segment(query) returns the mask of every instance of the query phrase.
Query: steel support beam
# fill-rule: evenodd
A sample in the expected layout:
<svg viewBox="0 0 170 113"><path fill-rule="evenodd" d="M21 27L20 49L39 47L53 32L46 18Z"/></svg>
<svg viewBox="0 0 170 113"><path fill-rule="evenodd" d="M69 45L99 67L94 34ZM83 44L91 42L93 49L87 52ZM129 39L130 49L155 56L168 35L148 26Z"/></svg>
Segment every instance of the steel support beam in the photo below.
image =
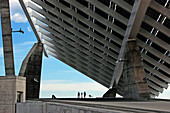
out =
<svg viewBox="0 0 170 113"><path fill-rule="evenodd" d="M60 21L58 20L57 22L57 19L53 19L53 16L52 18L49 14L48 17L51 17L51 20L56 22L58 24L63 26L63 27L77 36L78 36L87 42L89 42L90 45L93 45L103 52L107 51L109 55L116 59L117 59L117 55L116 54L112 52L112 53L108 51L109 50L105 48L100 45L88 37L84 35L76 30L67 25L68 24L63 23ZM55 36L61 35L61 34L57 33L60 32L61 33L72 40L77 41L75 42L79 42L82 41L78 39L74 36L64 30L60 27L59 27L43 18L39 16L35 16L34 12L33 15L33 17L35 17L39 20L41 21L41 22L37 21L36 20L36 25L37 25L45 29L50 32L51 32L51 29L50 29L45 25L41 23L42 21L44 23L51 27L57 31L59 32L57 32L53 32L52 34L59 34ZM119 48L116 46L112 44L105 40L100 40L102 39L98 37L98 36L91 32L91 33L87 31L87 32L85 33L90 33L90 34L92 33L96 40L104 42L104 44L105 44L109 45L107 46L113 49L117 52L119 51ZM90 46L84 43L86 45L82 46L88 49ZM102 55L101 51L98 55L100 55L98 56ZM78 24L74 23L73 23L75 26ZM82 28L83 31L86 31L86 30ZM116 62L110 62L114 64ZM72 25L72 22L70 22L71 23ZM99 51L94 51L97 52Z"/></svg>
<svg viewBox="0 0 170 113"><path fill-rule="evenodd" d="M27 13L27 8L26 8L23 0L19 0L19 1L24 12L29 22L34 33L38 41L40 41L40 37L39 36L33 23L30 17L28 11Z"/></svg>
<svg viewBox="0 0 170 113"><path fill-rule="evenodd" d="M112 78L110 84L110 89L111 89L115 81L117 85L118 83L118 82L122 73L123 69L123 62L119 62L119 60L123 59L125 50L125 48L127 41L128 40L130 36L132 31L131 31L133 27L133 23L134 24L137 13L139 13L138 11L140 7L141 0L136 0L132 9L131 15L129 20L127 29L126 29L123 41L121 47L118 58L117 62L118 60L118 63L116 65ZM136 37L132 37L130 38L134 38Z"/></svg>
<svg viewBox="0 0 170 113"><path fill-rule="evenodd" d="M43 5L45 9L49 10L55 15L59 17L72 25L76 28L80 29L81 30L87 34L93 37L97 40L105 45L107 44L108 46L117 52L119 52L119 48L113 45L112 45L106 41L106 40L99 36L94 33L88 29L87 29L83 26L82 26L66 16L56 10L52 9L44 3L40 1L36 1L37 4L42 5ZM101 33L108 34L105 36L107 36L113 40L115 42L119 44L123 43L122 42L121 40L113 35L112 35L106 31L105 31L102 29L101 29L92 23L88 20L86 18L86 20L81 17L72 11L70 10L65 6L60 3L57 2L56 6L62 8L63 8L63 10L69 13L69 11L71 15L75 15L76 17L77 18L78 18L84 22L88 22L85 24L89 24L88 25ZM53 17L39 8L33 4L29 3L29 7L42 15L47 16L45 17L49 17L49 19L53 21L59 25L63 26L71 32L76 35L81 37L83 36L78 34L80 34L79 31L77 35L77 31L69 26L65 24L61 21ZM38 16L39 15L35 15L35 13L33 13L33 17L37 18L38 19L48 25L50 25L48 21L43 18ZM55 25L53 26L50 27L56 28L57 26ZM113 55L112 53L111 57ZM85 37L84 35L83 37ZM70 29L72 30L69 30ZM117 57L116 58L117 60Z"/></svg>
<svg viewBox="0 0 170 113"><path fill-rule="evenodd" d="M24 0L19 0L19 1L24 12L29 22L34 33L36 37L38 42L41 42L41 40L35 27L30 16L29 17L29 12L28 12L26 7L25 6ZM44 54L47 58L48 57L47 53L45 49L43 49Z"/></svg>
<svg viewBox="0 0 170 113"><path fill-rule="evenodd" d="M66 60L63 56L64 55L56 54L50 51L49 54L58 59L64 62L68 65L76 69L82 73L95 80L99 82L100 83L102 83L105 87L109 87L109 85L106 81L105 83L105 80L104 80L97 78L95 73L91 72L90 73L89 75L87 72L88 71L85 71L83 67L79 67L79 68L74 65L73 66L71 62Z"/></svg>
<svg viewBox="0 0 170 113"><path fill-rule="evenodd" d="M154 69L148 65L144 63L144 65L145 69L152 73L153 74L157 76L163 80L168 83L170 83L170 78L167 76L161 73L157 70Z"/></svg>
<svg viewBox="0 0 170 113"><path fill-rule="evenodd" d="M100 64L95 61L101 62L101 59L98 58L93 55L92 53L82 49L81 48L80 46L79 48L77 44L72 45L74 46L66 45L66 43L67 42L69 43L67 44L71 44L71 42L66 40L66 41L66 42L65 42L64 42L59 39L63 39L66 37L59 37L57 38L52 36L46 31L40 28L39 31L40 32L43 34L44 34L44 36L42 36L43 39L49 41L47 42L52 42L53 46L56 44L56 46L59 46L57 47L62 48L61 45L65 47L65 49L69 49L71 52L76 54L77 53L80 57L84 59L84 62L87 62L88 61L94 65L97 69L101 69L101 68L106 71L107 71L107 73L111 74L113 73L109 71L111 70L105 63L101 64L100 62ZM55 42L50 41L49 39L53 40ZM48 37L50 38L46 38L45 36L46 35ZM87 56L84 55L87 54ZM95 57L94 59L92 58ZM59 36L58 34L57 36ZM79 44L81 44L80 42ZM80 49L77 49L78 48Z"/></svg>
<svg viewBox="0 0 170 113"><path fill-rule="evenodd" d="M150 17L145 15L144 22L145 22L151 26L165 34L169 37L170 37L170 33L168 28L164 26L160 23L156 21Z"/></svg>
<svg viewBox="0 0 170 113"><path fill-rule="evenodd" d="M159 94L159 92L151 88L149 88L149 91L150 93L155 95L156 96L160 95Z"/></svg>
<svg viewBox="0 0 170 113"><path fill-rule="evenodd" d="M170 51L170 45L167 43L163 41L157 37L147 31L142 28L141 28L139 32L139 34L143 35L143 36L148 38L155 43L159 45L163 48L167 50L168 51Z"/></svg>
<svg viewBox="0 0 170 113"><path fill-rule="evenodd" d="M102 18L97 14L90 10L91 9L86 8L79 3L74 0L67 0L68 3L79 9L83 12L87 14L97 20L105 25L110 27L110 28L114 30L120 34L124 35L125 33L125 31L119 27L114 24L113 24L109 21L104 18ZM52 3L57 4L57 1L53 0L48 0L48 2ZM36 2L36 0L32 0L35 2Z"/></svg>
<svg viewBox="0 0 170 113"><path fill-rule="evenodd" d="M92 74L93 76L95 72L96 77L106 81L109 82L109 81L111 77L112 76L109 76L105 73L102 71L100 71L95 68L89 64L85 63L87 62L83 62L79 59L81 58L79 58L75 55L77 54L71 55L71 51L68 50L68 49L63 52L65 48L65 47L56 48L58 47L56 46L51 47L53 46L50 47L54 50L47 49L56 54L61 54L68 58L69 59L73 62L75 63L71 63L77 67L83 67L87 72L88 74L88 70L89 71L94 73ZM49 42L44 42L44 44L48 45L49 48L50 46L51 45L47 43ZM90 75L89 73L88 75Z"/></svg>
<svg viewBox="0 0 170 113"><path fill-rule="evenodd" d="M133 11L132 10L132 6L125 2L126 1L120 0L110 0L113 2L117 4L121 7L129 12Z"/></svg>
<svg viewBox="0 0 170 113"><path fill-rule="evenodd" d="M123 71L124 61L124 53L126 48L126 44L128 39L136 39L138 42L138 46L149 54L141 52L141 56L144 60L143 67L146 71L146 78L148 81L150 96L154 97L164 90L162 88L167 88L170 80L167 74L170 72L168 68L169 60L168 56L169 52L169 44L163 41L165 40L157 37L155 33L160 31L169 37L168 26L164 25L163 21L167 23L168 13L167 7L164 7L154 0L137 0L133 1L117 0L110 0L107 5L101 1L89 0L84 1L88 4L84 4L80 1L76 0L62 0L64 1L48 0L43 1L37 0L32 0L27 3L21 3L22 7L24 7L27 16L32 23L41 41L46 45L45 49L47 50L49 54L55 57L74 68L107 87L112 88L112 85L109 86L108 84L115 84L112 82L116 81L117 93L124 95L124 91L129 91L124 89L125 84L121 76ZM145 13L148 8L151 8L161 13L161 21L157 22L153 19L151 15ZM140 25L144 22L156 28L153 34L145 30L147 29ZM163 53L156 49L154 45L149 46L148 42L152 42L165 49L167 53ZM137 37L137 33L143 36L147 39L147 42L139 37ZM125 9L128 14L122 14L119 10ZM136 84L135 88L140 88L140 85ZM27 12L27 8L31 9L31 12ZM152 59L152 55L158 56ZM129 16L129 13L131 13L130 18L126 18ZM110 83L110 77L112 81ZM156 8L157 5L159 9ZM161 59L158 61L159 57Z"/></svg>
<svg viewBox="0 0 170 113"><path fill-rule="evenodd" d="M111 74L109 70L107 69L109 68L105 69L107 68L102 65L99 66L101 67L96 66L94 61L90 58L88 57L90 56L86 57L88 59L85 59L83 58L81 53L79 53L81 52L77 50L72 48L73 47L66 46L66 43L65 42L61 42L53 40L49 41L47 37L46 38L43 36L41 37L45 40L48 40L46 41L48 42L44 41L44 44L48 45L48 47L52 48L57 51L53 53L63 53L62 51L66 50L64 51L70 56L72 56L74 61L78 60L77 63L81 62L83 66L84 65L86 67L90 66L89 67L89 68L94 70L100 74L100 73L104 75L105 78L109 78L109 79L111 78ZM47 43L51 43L53 45L51 45ZM90 63L86 62L89 61L90 61ZM103 71L107 71L107 73L105 72ZM59 46L62 45L64 46ZM74 53L76 54L71 54ZM110 66L112 66L111 64ZM101 69L103 70L100 70Z"/></svg>
<svg viewBox="0 0 170 113"><path fill-rule="evenodd" d="M166 73L170 73L170 72L169 68L165 66L157 61L153 59L147 55L143 53L141 53L143 59L147 60L147 61L155 66L159 67L159 69L160 69L166 72Z"/></svg>
<svg viewBox="0 0 170 113"><path fill-rule="evenodd" d="M143 19L145 16L145 14L149 5L150 5L151 0L141 0L139 8L137 12L133 26L131 30L130 37L131 38L136 38L136 36L139 31L140 30Z"/></svg>
<svg viewBox="0 0 170 113"><path fill-rule="evenodd" d="M82 43L82 46L90 50L92 49L89 45L85 44L83 44L83 42L79 42L82 40L79 40L75 37L65 31L61 28L59 28L59 27L55 25L50 22L49 22L45 19L39 16L38 15L38 14L34 12L33 11L31 15L41 21L53 28L57 31L64 34L66 36L72 40L73 40L77 42L77 40L80 44ZM89 37L87 37L82 34L71 28L67 25L63 23L59 22L58 24L60 25L60 24L62 25L71 32L72 32L79 36L84 40L88 42L89 39ZM93 41L94 42L90 41L89 43L92 45L94 45L100 50L109 53L109 55L114 57L115 59L117 58L116 54L115 54L107 49L108 48L101 48L100 45ZM44 25L40 22L38 22L37 20L35 24L45 29L50 32L51 32L58 37L60 37L61 34L56 33L58 32L53 32L53 30L48 28L48 27ZM108 59L110 58L105 55L101 56L103 57L108 61L113 64L116 62ZM56 19L52 19L54 18L49 15L45 15L51 18L53 22L54 21L58 21ZM98 51L94 51L94 52L100 56L101 55L100 53L98 54ZM115 47L114 46L109 44L114 50ZM63 40L67 42L65 39L67 38L60 38ZM73 44L75 43L71 44L71 45L75 45ZM44 13L46 14L45 11ZM113 62L110 62L111 61Z"/></svg>
<svg viewBox="0 0 170 113"><path fill-rule="evenodd" d="M42 25L40 25L41 23L39 23L37 22L37 24L46 30L52 32L54 35L58 37L61 38L61 41L63 39L64 40L66 37L65 37L61 35L61 37L60 36L59 34L57 35L57 32L54 32L52 29L49 29L47 26L43 26L43 24ZM86 53L87 55L89 55L89 56L93 56L93 54L87 50L83 48L81 46L78 46L80 48L81 51L84 51L84 53ZM103 61L102 59L98 58L97 57L95 58L97 61L102 62L102 64L104 64L106 66L110 68L113 69L110 67L110 65L106 64L106 62ZM100 53L98 51L93 51L95 54L100 55ZM77 47L75 46L75 44L72 45L74 47L75 50ZM89 46L87 46L90 51ZM71 43L66 41L67 43ZM55 39L54 37L53 39ZM65 31L62 31L65 32ZM107 59L107 56L106 59ZM81 43L80 43L81 44ZM75 47L74 46L75 46ZM104 56L103 56L104 57ZM114 65L113 66L114 66Z"/></svg>
<svg viewBox="0 0 170 113"><path fill-rule="evenodd" d="M157 78L156 78L152 75L150 75L146 73L146 75L147 79L148 79L154 82L163 88L167 89L168 88L168 84L164 82Z"/></svg>
<svg viewBox="0 0 170 113"><path fill-rule="evenodd" d="M162 93L163 92L163 88L160 87L152 82L148 80L147 81L148 85L154 89Z"/></svg>
<svg viewBox="0 0 170 113"><path fill-rule="evenodd" d="M138 39L137 39L139 43L139 47L140 45L141 47L146 49L146 50L150 52L154 55L157 56L163 60L170 64L170 58L162 53L161 53L157 50L154 48L150 46L144 42Z"/></svg>
<svg viewBox="0 0 170 113"><path fill-rule="evenodd" d="M97 7L101 10L110 15L114 18L118 20L124 24L127 25L128 23L128 19L126 18L114 11L109 9L109 8L98 1L94 0L87 0L87 1Z"/></svg>
<svg viewBox="0 0 170 113"><path fill-rule="evenodd" d="M170 19L170 10L169 9L164 7L158 3L154 0L152 0L152 3L151 1L150 7L159 12L165 16L169 19Z"/></svg>

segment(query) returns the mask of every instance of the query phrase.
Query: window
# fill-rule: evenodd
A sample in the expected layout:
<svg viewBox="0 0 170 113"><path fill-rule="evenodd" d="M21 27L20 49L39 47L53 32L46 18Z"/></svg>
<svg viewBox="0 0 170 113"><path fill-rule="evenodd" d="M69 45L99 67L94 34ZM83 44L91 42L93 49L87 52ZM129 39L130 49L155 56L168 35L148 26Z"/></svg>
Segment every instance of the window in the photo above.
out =
<svg viewBox="0 0 170 113"><path fill-rule="evenodd" d="M17 103L23 102L23 92L17 92Z"/></svg>

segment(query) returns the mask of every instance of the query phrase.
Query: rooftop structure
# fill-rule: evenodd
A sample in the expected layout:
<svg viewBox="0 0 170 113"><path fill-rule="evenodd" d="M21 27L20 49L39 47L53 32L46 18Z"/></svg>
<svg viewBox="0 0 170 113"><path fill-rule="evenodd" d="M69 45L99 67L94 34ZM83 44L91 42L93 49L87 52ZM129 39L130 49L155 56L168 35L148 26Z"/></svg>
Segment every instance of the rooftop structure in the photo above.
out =
<svg viewBox="0 0 170 113"><path fill-rule="evenodd" d="M152 97L158 96L163 90L168 88L168 83L170 83L170 9L170 0L33 0L29 1L19 0L23 9L38 40L44 44L44 49L46 56L51 55L91 78L108 88L111 88L116 80L118 81L117 92L122 96L124 92L123 85L124 80L122 79L123 63L127 60L123 58L126 50L126 42L130 39L136 39L138 43L141 54L150 95Z"/></svg>

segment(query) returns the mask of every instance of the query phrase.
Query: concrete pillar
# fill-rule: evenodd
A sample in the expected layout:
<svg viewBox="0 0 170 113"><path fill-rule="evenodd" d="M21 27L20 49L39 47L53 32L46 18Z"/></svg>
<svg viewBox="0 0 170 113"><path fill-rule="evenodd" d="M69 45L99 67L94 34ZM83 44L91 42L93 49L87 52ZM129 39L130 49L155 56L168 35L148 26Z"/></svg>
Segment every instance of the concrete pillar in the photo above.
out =
<svg viewBox="0 0 170 113"><path fill-rule="evenodd" d="M43 44L41 43L35 43L30 51L24 60L21 67L20 71L19 76L22 76L26 77L26 99L32 99L39 98L40 83L41 77L42 58L43 46Z"/></svg>
<svg viewBox="0 0 170 113"><path fill-rule="evenodd" d="M0 0L1 16L1 22L2 32L3 44L4 56L5 66L5 70L6 76L10 75L15 76L14 62L13 53L12 35L11 26L10 13L9 4L9 0Z"/></svg>
<svg viewBox="0 0 170 113"><path fill-rule="evenodd" d="M15 113L15 104L19 102L25 102L26 88L26 79L25 77L11 76L1 76L0 79L0 113Z"/></svg>
<svg viewBox="0 0 170 113"><path fill-rule="evenodd" d="M146 79L146 77L143 65L142 58L140 53L138 44L136 40L134 39L129 39L127 43L127 49L125 53L124 60L124 64L123 69L124 67L123 74L123 85L124 93L123 97L125 98L142 99L149 99L150 97L150 96Z"/></svg>

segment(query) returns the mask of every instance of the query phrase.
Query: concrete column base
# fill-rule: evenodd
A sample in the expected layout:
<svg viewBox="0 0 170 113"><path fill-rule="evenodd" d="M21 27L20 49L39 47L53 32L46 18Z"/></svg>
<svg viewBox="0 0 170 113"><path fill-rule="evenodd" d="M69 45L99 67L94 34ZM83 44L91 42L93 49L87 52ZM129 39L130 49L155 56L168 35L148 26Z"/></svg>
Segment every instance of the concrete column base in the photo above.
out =
<svg viewBox="0 0 170 113"><path fill-rule="evenodd" d="M140 53L138 44L136 40L134 39L130 39L132 40L128 40L127 45L127 52L126 50L125 55L124 60L125 58L124 65L124 69L122 75L123 87L124 93L123 97L126 98L141 99L143 100L148 99L150 98L150 94L148 89L148 85L146 79L145 71L144 70L142 58Z"/></svg>
<svg viewBox="0 0 170 113"><path fill-rule="evenodd" d="M26 79L25 77L11 76L0 76L0 113L15 113L15 104L18 102L16 101L25 102L26 90Z"/></svg>
<svg viewBox="0 0 170 113"><path fill-rule="evenodd" d="M39 98L40 87L41 73L42 62L43 50L43 44L41 43L35 43L25 58L22 64L20 71L19 76L23 76L27 78L26 81L26 98L27 100L31 99L35 99Z"/></svg>
<svg viewBox="0 0 170 113"><path fill-rule="evenodd" d="M114 98L116 94L116 92L118 93L125 98L128 98L140 100L145 100L150 99L150 94L148 89L148 85L146 79L145 71L144 70L142 58L140 53L139 48L137 41L138 40L133 39L129 39L126 45L126 49L124 55L124 59L121 60L121 62L125 62L123 64L123 71L121 77L119 81L121 83L116 84L116 79L115 81L112 89L110 89L102 96L105 97L112 97Z"/></svg>

